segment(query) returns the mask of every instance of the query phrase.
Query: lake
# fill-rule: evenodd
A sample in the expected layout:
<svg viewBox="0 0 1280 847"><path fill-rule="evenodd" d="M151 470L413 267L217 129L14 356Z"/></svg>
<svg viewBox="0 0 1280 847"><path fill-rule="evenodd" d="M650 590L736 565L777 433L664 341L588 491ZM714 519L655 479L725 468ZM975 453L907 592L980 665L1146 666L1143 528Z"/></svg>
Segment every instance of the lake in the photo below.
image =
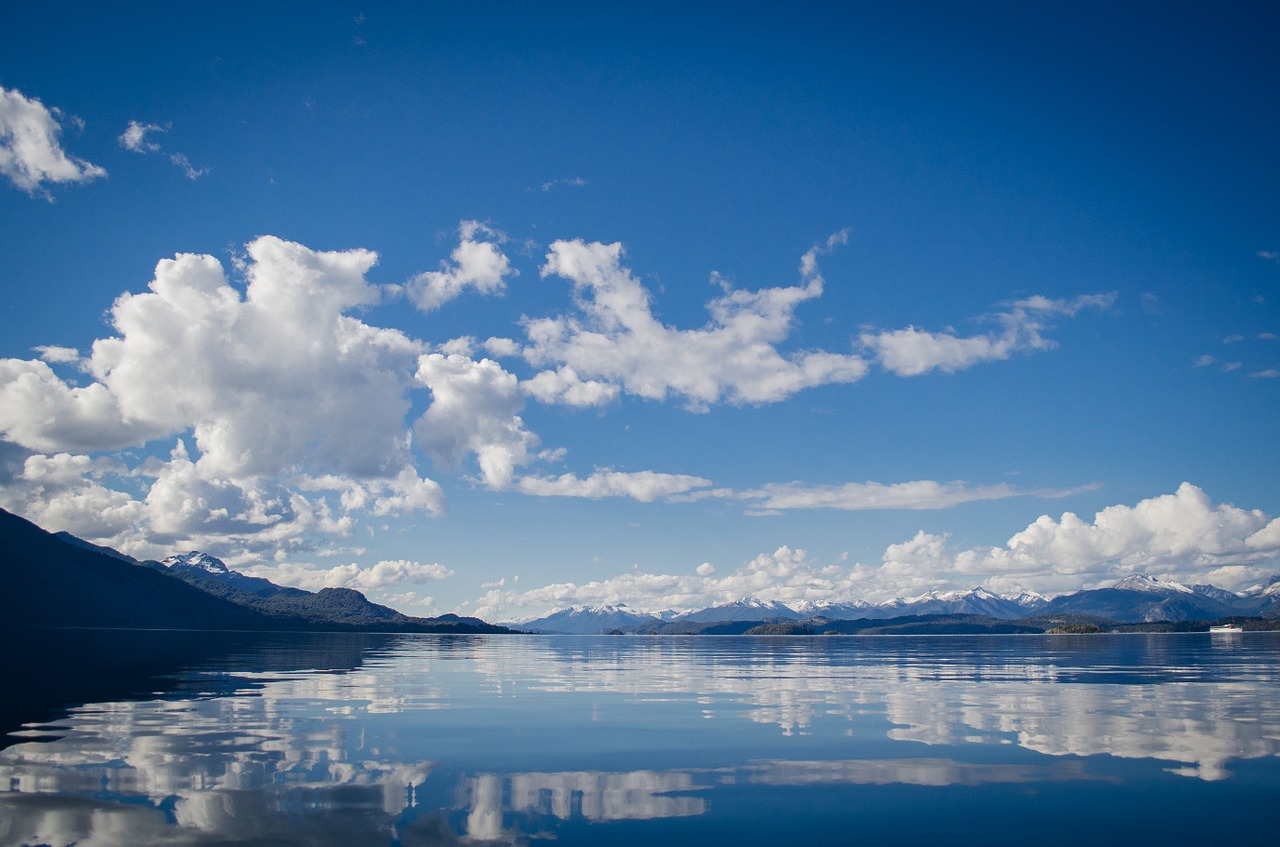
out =
<svg viewBox="0 0 1280 847"><path fill-rule="evenodd" d="M1147 635L890 637L589 637L8 631L4 656L7 694L0 720L0 845L440 845L489 843L778 845L783 844L1214 844L1272 838L1280 786L1280 633Z"/></svg>

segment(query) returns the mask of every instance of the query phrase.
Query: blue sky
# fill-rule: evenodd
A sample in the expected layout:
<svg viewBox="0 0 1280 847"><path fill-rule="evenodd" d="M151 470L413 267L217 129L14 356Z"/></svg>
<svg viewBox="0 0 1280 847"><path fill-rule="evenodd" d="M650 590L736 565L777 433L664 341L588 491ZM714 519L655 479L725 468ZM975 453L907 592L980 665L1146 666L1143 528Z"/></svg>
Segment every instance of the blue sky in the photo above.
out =
<svg viewBox="0 0 1280 847"><path fill-rule="evenodd" d="M0 258L5 296L0 345L0 506L146 558L199 548L253 573L309 587L346 584L410 613L471 612L499 620L577 603L623 601L644 609L693 608L749 594L789 602L879 599L974 585L1051 594L1143 572L1242 589L1279 570L1280 250L1276 12L1269 4L816 4L748 4L727 18L719 7L651 4L633 8L350 4L97 7L55 3L12 10L0 38Z"/></svg>

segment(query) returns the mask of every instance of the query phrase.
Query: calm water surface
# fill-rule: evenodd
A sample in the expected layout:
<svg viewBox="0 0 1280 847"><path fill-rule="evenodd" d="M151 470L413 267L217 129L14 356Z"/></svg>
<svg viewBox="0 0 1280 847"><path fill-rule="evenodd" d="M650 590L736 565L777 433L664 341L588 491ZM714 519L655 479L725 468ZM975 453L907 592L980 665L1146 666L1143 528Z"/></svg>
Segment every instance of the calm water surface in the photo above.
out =
<svg viewBox="0 0 1280 847"><path fill-rule="evenodd" d="M10 634L0 771L0 845L363 845L526 844L549 839L565 844L1015 844L1228 843L1273 837L1280 779L1280 634L1190 635L797 638L294 635L255 636L182 633L27 634Z"/></svg>

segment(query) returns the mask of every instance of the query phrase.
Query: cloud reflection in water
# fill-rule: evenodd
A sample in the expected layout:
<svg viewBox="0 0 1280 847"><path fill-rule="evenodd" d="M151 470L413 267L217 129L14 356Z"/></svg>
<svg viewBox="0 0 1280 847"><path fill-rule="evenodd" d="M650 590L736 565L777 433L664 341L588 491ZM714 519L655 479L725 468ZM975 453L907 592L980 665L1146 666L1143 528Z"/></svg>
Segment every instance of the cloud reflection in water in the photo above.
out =
<svg viewBox="0 0 1280 847"><path fill-rule="evenodd" d="M31 726L33 736L56 732L59 739L17 742L0 752L0 843L50 845L451 843L459 838L515 843L531 835L552 836L563 822L651 821L705 816L716 798L746 786L910 786L929 788L1123 780L1107 760L1151 761L1173 774L1227 780L1231 762L1280 756L1280 705L1275 700L1276 650L1211 662L1185 642L1173 656L1160 641L1065 642L1021 640L814 641L510 638L472 641L466 650L408 637L360 666L343 672L249 671L212 694L90 704L72 709L52 727ZM504 761L596 762L604 755L624 767L491 767ZM625 767L645 749L642 738L656 766Z"/></svg>

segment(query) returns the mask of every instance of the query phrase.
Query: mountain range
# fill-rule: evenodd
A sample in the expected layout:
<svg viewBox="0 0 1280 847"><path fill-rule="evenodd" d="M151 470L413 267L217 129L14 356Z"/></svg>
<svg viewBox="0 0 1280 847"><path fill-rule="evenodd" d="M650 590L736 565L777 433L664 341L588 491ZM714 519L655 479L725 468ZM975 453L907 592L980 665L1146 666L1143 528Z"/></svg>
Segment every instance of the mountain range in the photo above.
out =
<svg viewBox="0 0 1280 847"><path fill-rule="evenodd" d="M107 627L248 630L342 630L437 632L509 632L509 628L451 614L430 618L413 617L369 601L359 591L333 587L311 592L239 573L215 557L195 550L158 561L141 561L66 533L52 534L0 508L0 626ZM959 591L932 591L920 596L873 604L865 602L785 604L751 597L694 611L646 613L622 604L566 608L539 618L508 624L521 631L578 634L622 631L659 633L746 632L758 626L789 627L788 631L903 631L926 617L934 628L959 626L986 631L1019 631L1018 626L1043 629L1065 623L1143 624L1213 620L1236 617L1280 619L1280 574L1252 590L1236 593L1209 584L1188 585L1135 574L1105 588L1083 590L1050 599L1037 594L999 595L983 587Z"/></svg>
<svg viewBox="0 0 1280 847"><path fill-rule="evenodd" d="M195 551L160 561L141 561L64 533L52 534L10 512L0 511L0 625L23 627L96 627L154 629L338 631L382 631L452 633L508 632L478 619L447 615L431 618L412 617L369 601L360 592L344 588L326 588L316 592L276 585L270 581L241 574L214 557Z"/></svg>
<svg viewBox="0 0 1280 847"><path fill-rule="evenodd" d="M834 604L804 603L792 607L779 602L749 598L689 612L645 613L622 604L570 607L542 617L506 624L527 632L586 634L619 631L642 632L702 632L711 624L803 622L818 625L836 621L885 621L927 616L968 617L1005 621L1086 619L1124 624L1210 620L1238 616L1280 618L1280 575L1274 576L1264 585L1240 594L1210 585L1185 585L1143 574L1126 577L1110 587L1083 590L1050 599L1032 592L1002 596L982 587L953 591L931 591L921 596L872 604L862 601ZM742 626L729 626L725 631L746 631Z"/></svg>

